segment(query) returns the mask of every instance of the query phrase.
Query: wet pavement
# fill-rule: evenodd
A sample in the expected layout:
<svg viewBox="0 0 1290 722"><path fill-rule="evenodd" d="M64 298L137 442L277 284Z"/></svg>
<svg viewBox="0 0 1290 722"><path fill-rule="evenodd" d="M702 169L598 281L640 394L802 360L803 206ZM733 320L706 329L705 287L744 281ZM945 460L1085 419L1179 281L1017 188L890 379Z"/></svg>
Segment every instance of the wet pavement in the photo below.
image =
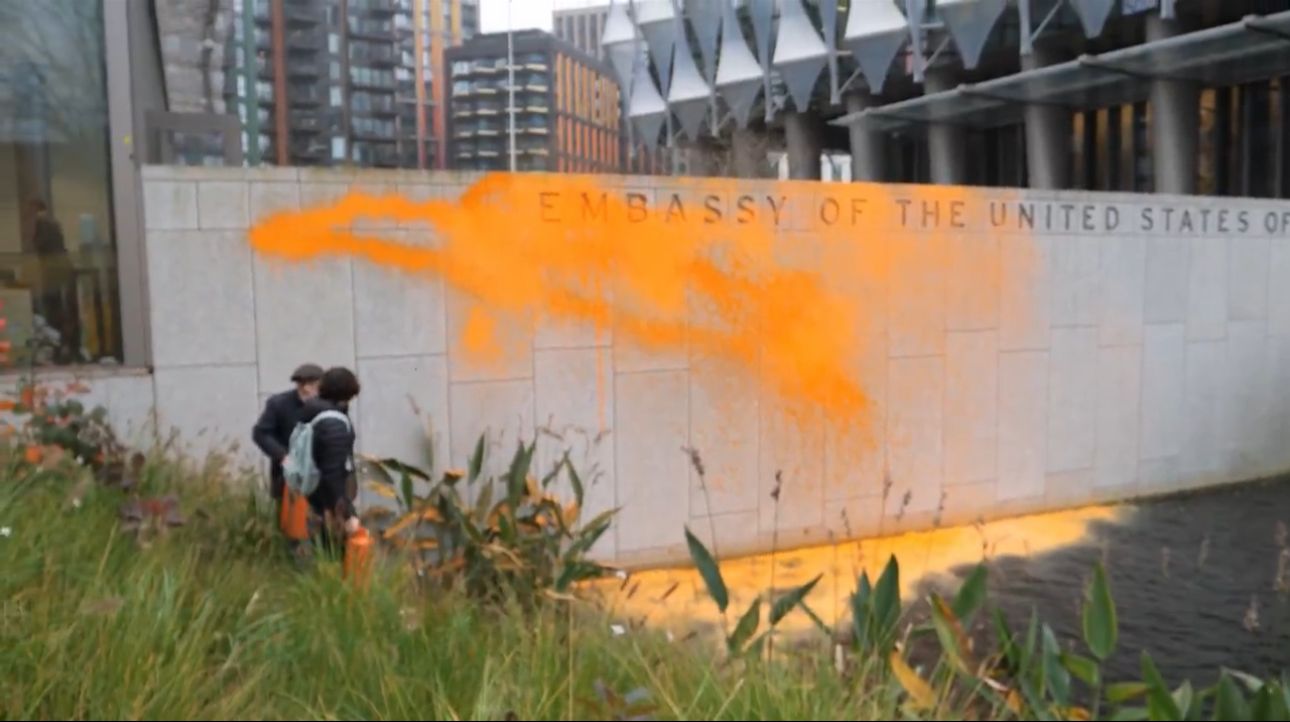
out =
<svg viewBox="0 0 1290 722"><path fill-rule="evenodd" d="M1290 479L1285 478L1144 503L1114 521L1093 521L1086 538L1075 544L1026 557L1000 557L990 562L990 597L1019 627L1034 609L1065 639L1079 637L1081 595L1097 559L1105 562L1120 618L1120 649L1108 666L1109 677L1126 680L1138 674L1140 651L1149 650L1168 680L1178 683L1187 678L1201 685L1212 681L1223 666L1259 675L1277 674L1290 667L1290 539L1286 539L1290 515Z"/></svg>
<svg viewBox="0 0 1290 722"><path fill-rule="evenodd" d="M1023 626L1033 608L1068 642L1079 638L1082 591L1098 558L1105 560L1121 623L1119 650L1106 669L1110 679L1136 679L1140 650L1149 649L1168 680L1207 684L1223 666L1262 675L1290 667L1290 483L1290 477L1130 505L1088 508L889 538L785 552L724 562L721 567L731 592L730 620L737 619L753 598L771 588L783 590L823 575L807 602L828 625L847 625L847 599L862 568L874 577L892 553L900 560L905 602L966 574L983 560L990 568L990 602L1002 608L1017 628ZM602 587L607 602L625 626L649 624L678 636L715 631L721 619L692 568L643 572ZM806 615L794 614L784 620L785 633L806 633L812 626Z"/></svg>

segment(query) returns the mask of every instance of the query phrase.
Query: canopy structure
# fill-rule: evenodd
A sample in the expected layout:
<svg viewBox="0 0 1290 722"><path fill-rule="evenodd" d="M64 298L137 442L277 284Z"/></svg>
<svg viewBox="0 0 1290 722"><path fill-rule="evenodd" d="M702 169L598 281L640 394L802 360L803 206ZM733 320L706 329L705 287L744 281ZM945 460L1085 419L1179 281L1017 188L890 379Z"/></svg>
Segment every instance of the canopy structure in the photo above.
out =
<svg viewBox="0 0 1290 722"><path fill-rule="evenodd" d="M1026 105L1053 105L1078 110L1108 107L1147 99L1153 79L1184 80L1210 86L1234 85L1283 76L1290 67L1290 10L1264 16L1249 16L1237 22L1163 39L1027 71L848 114L832 122L837 125L858 125L874 131L900 131L926 124L946 124L985 128L1020 122Z"/></svg>

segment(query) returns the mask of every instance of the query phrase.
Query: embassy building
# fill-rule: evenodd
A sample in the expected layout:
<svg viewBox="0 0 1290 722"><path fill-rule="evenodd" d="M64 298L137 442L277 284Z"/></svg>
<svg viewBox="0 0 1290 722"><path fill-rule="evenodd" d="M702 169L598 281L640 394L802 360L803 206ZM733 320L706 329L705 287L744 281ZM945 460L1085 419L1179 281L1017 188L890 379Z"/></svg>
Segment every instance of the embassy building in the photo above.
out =
<svg viewBox="0 0 1290 722"><path fill-rule="evenodd" d="M763 0L673 3L669 0L613 0L600 38L624 88L627 115L643 139L682 148L692 175L764 176L766 148L786 150L791 179L835 178L820 161L849 153L852 180L1261 197L1290 196L1290 148L1285 127L1290 108L1290 2L1263 0Z"/></svg>

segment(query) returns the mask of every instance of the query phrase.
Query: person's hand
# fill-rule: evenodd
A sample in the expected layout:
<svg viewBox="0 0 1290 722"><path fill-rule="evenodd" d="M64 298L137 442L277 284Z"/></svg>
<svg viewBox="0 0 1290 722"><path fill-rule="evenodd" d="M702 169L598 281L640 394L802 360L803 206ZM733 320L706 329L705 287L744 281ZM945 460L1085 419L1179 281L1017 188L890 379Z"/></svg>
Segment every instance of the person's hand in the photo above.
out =
<svg viewBox="0 0 1290 722"><path fill-rule="evenodd" d="M354 535L361 527L360 520L356 517L351 517L345 521L344 526L345 533L348 535Z"/></svg>

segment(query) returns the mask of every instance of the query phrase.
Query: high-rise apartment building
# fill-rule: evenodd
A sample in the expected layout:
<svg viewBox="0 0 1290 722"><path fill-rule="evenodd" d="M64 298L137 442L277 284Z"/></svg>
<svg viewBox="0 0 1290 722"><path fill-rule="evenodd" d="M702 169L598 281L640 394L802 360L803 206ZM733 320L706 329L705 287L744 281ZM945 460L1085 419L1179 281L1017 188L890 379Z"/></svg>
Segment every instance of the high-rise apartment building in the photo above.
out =
<svg viewBox="0 0 1290 722"><path fill-rule="evenodd" d="M561 39L588 54L599 59L605 59L605 53L601 43L601 37L608 13L608 2L584 7L558 9L553 12L553 33Z"/></svg>
<svg viewBox="0 0 1290 722"><path fill-rule="evenodd" d="M247 161L300 165L350 164L386 167L431 168L445 167L444 94L446 75L440 59L444 49L474 35L478 26L478 0L233 0L232 26L225 55L225 105L242 119Z"/></svg>
<svg viewBox="0 0 1290 722"><path fill-rule="evenodd" d="M618 172L621 166L619 89L608 66L548 33L534 30L514 33L515 127L516 169L598 173ZM506 32L479 36L444 55L451 79L448 118L451 168L501 171L510 168L510 119L507 112L509 92Z"/></svg>

